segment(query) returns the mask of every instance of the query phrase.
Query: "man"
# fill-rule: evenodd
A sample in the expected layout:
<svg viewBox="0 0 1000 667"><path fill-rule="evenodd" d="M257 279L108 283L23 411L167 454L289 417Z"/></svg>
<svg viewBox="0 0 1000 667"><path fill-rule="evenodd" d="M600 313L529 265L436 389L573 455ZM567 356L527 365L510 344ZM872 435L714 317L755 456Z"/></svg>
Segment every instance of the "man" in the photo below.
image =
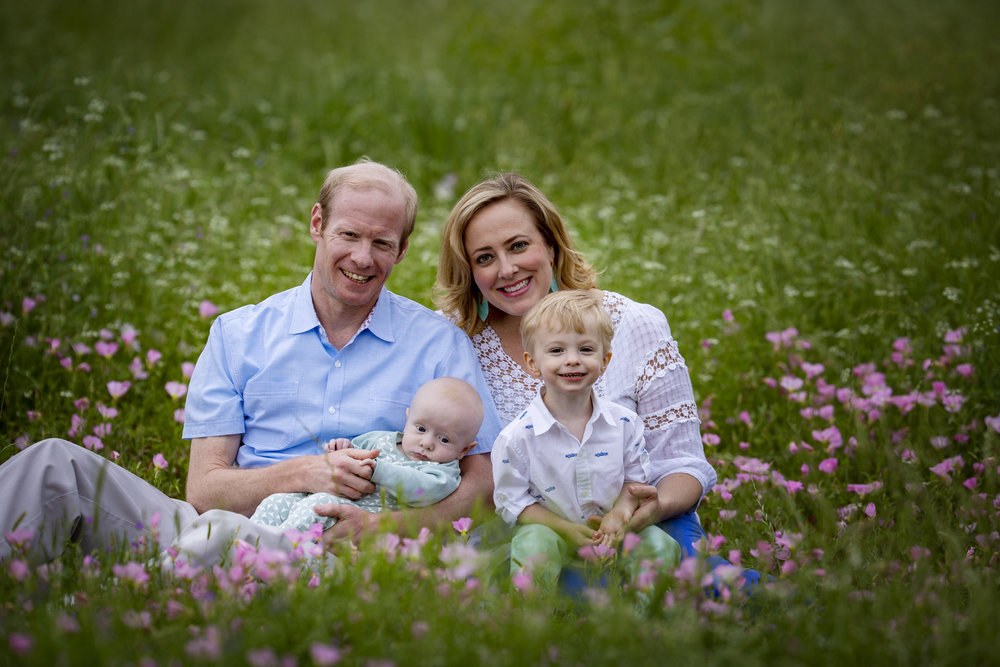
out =
<svg viewBox="0 0 1000 667"><path fill-rule="evenodd" d="M459 376L477 388L487 409L474 451L462 460L462 483L453 494L433 507L405 511L407 520L428 527L464 515L477 500L488 500L492 490L489 452L500 425L468 337L422 306L383 289L393 267L404 258L416 216L417 194L399 172L377 163L364 161L331 171L311 212L310 234L316 246L313 270L301 286L218 317L190 382L183 436L192 439L186 502L168 498L142 480L75 445L54 439L33 445L0 466L0 559L11 551L4 534L15 526L40 531L40 546L50 558L67 538L80 539L85 550L139 537L154 514L159 513L160 543L181 542L200 560L210 563L222 537L235 535L275 549L284 545L282 534L246 520L263 498L275 492L327 492L354 499L373 491L370 466L361 462L375 453L348 449L320 455L318 444L334 436L350 438L370 430L400 430L405 420L405 409L419 386L434 377ZM388 517L401 518L400 513L371 514L354 506L338 504L318 507L319 513L339 519L324 538L327 543L373 530Z"/></svg>

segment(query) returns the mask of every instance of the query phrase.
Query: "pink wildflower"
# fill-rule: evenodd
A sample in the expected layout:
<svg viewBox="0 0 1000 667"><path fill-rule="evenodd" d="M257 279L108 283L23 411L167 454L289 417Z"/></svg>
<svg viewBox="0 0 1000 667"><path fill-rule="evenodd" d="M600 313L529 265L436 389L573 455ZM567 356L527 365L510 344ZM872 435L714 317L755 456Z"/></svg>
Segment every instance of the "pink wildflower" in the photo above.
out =
<svg viewBox="0 0 1000 667"><path fill-rule="evenodd" d="M877 481L867 484L847 484L847 491L850 492L856 493L860 496L863 496L878 490L882 487L882 483Z"/></svg>
<svg viewBox="0 0 1000 667"><path fill-rule="evenodd" d="M812 364L814 363L803 362L801 366L802 370L806 373L806 378L811 379L823 373L825 369L824 365L820 363Z"/></svg>
<svg viewBox="0 0 1000 667"><path fill-rule="evenodd" d="M210 301L204 300L199 303L199 317L203 319L214 317L219 311L218 307Z"/></svg>
<svg viewBox="0 0 1000 667"><path fill-rule="evenodd" d="M464 535L471 529L472 523L472 519L469 517L463 517L459 519L452 522L453 528L458 532Z"/></svg>
<svg viewBox="0 0 1000 667"><path fill-rule="evenodd" d="M115 399L119 398L125 394L131 387L131 382L127 381L111 381L107 383L107 390L114 400Z"/></svg>
<svg viewBox="0 0 1000 667"><path fill-rule="evenodd" d="M721 439L718 435L711 433L705 433L702 438L703 445L711 446L715 446L720 445Z"/></svg>
<svg viewBox="0 0 1000 667"><path fill-rule="evenodd" d="M577 552L579 556L585 560L595 562L599 562L614 556L616 552L614 548L601 544L596 545L586 545L579 548Z"/></svg>
<svg viewBox="0 0 1000 667"><path fill-rule="evenodd" d="M946 332L944 338L944 342L953 344L962 342L964 336L967 331L967 327L960 327L960 328Z"/></svg>
<svg viewBox="0 0 1000 667"><path fill-rule="evenodd" d="M1000 433L1000 413L996 416L988 416L984 419L985 425L993 430L998 433Z"/></svg>
<svg viewBox="0 0 1000 667"><path fill-rule="evenodd" d="M158 351L154 349L149 349L146 353L146 359L147 365L151 367L155 365L162 358L162 354Z"/></svg>
<svg viewBox="0 0 1000 667"><path fill-rule="evenodd" d="M184 396L187 392L187 385L173 381L168 381L165 385L165 390L172 399L178 399Z"/></svg>
<svg viewBox="0 0 1000 667"><path fill-rule="evenodd" d="M11 651L18 655L24 655L31 651L34 643L34 639L28 635L22 633L14 632L9 635L8 641Z"/></svg>
<svg viewBox="0 0 1000 667"><path fill-rule="evenodd" d="M936 465L929 468L931 472L946 480L950 481L950 473L960 468L964 465L964 460L961 455L956 455L956 456L948 458Z"/></svg>
<svg viewBox="0 0 1000 667"><path fill-rule="evenodd" d="M874 518L876 515L876 507L873 502L869 502L864 509L864 513L870 518Z"/></svg>
<svg viewBox="0 0 1000 667"><path fill-rule="evenodd" d="M105 447L102 441L99 437L91 435L83 436L82 443L86 449L94 451L99 451Z"/></svg>
<svg viewBox="0 0 1000 667"><path fill-rule="evenodd" d="M952 413L956 413L960 411L965 399L962 395L956 394L948 394L941 399L946 411Z"/></svg>
<svg viewBox="0 0 1000 667"><path fill-rule="evenodd" d="M4 538L12 548L24 548L29 544L34 537L34 532L33 530L21 528L8 532L4 532Z"/></svg>
<svg viewBox="0 0 1000 667"><path fill-rule="evenodd" d="M181 364L182 373L183 379L188 379L192 376L194 369L194 363L186 361Z"/></svg>
<svg viewBox="0 0 1000 667"><path fill-rule="evenodd" d="M99 402L96 407L97 411L103 418L108 419L113 419L118 416L118 410L113 407L106 406L102 403Z"/></svg>
<svg viewBox="0 0 1000 667"><path fill-rule="evenodd" d="M974 367L970 364L961 364L955 367L954 371L960 375L964 378L967 378L973 375L974 371Z"/></svg>
<svg viewBox="0 0 1000 667"><path fill-rule="evenodd" d="M827 474L833 474L836 470L838 466L838 459L834 458L828 458L821 461L818 465L818 469L823 472Z"/></svg>
<svg viewBox="0 0 1000 667"><path fill-rule="evenodd" d="M112 566L112 571L115 577L126 581L130 581L142 586L149 580L149 575L140 563L134 561L130 561L124 564L116 564Z"/></svg>
<svg viewBox="0 0 1000 667"><path fill-rule="evenodd" d="M533 582L531 576L523 571L519 571L510 578L513 585L518 591L527 592L531 590Z"/></svg>
<svg viewBox="0 0 1000 667"><path fill-rule="evenodd" d="M343 655L340 649L330 644L315 642L310 645L310 655L314 664L322 666L333 665L341 661Z"/></svg>
<svg viewBox="0 0 1000 667"><path fill-rule="evenodd" d="M175 422L182 424L184 423L184 408L179 408L174 411L173 415Z"/></svg>
<svg viewBox="0 0 1000 667"><path fill-rule="evenodd" d="M129 366L129 370L136 380L146 380L149 376L139 356L135 356Z"/></svg>
<svg viewBox="0 0 1000 667"><path fill-rule="evenodd" d="M949 444L949 439L945 436L935 436L930 438L930 444L936 449L942 449L946 448Z"/></svg>
<svg viewBox="0 0 1000 667"><path fill-rule="evenodd" d="M36 307L37 301L29 297L24 297L22 301L22 313L27 314Z"/></svg>
<svg viewBox="0 0 1000 667"><path fill-rule="evenodd" d="M123 342L126 346L130 346L135 340L137 336L136 330L130 325L126 325L123 329L121 333L121 338Z"/></svg>
<svg viewBox="0 0 1000 667"><path fill-rule="evenodd" d="M107 342L102 340L95 343L95 349L98 355L99 355L106 359L110 359L118 350L118 344L113 342Z"/></svg>
<svg viewBox="0 0 1000 667"><path fill-rule="evenodd" d="M162 453L158 453L153 456L152 463L154 466L162 470L168 468L168 463L166 459Z"/></svg>
<svg viewBox="0 0 1000 667"><path fill-rule="evenodd" d="M723 320L731 324L734 320L734 317L730 309L727 308L723 311L722 316Z"/></svg>

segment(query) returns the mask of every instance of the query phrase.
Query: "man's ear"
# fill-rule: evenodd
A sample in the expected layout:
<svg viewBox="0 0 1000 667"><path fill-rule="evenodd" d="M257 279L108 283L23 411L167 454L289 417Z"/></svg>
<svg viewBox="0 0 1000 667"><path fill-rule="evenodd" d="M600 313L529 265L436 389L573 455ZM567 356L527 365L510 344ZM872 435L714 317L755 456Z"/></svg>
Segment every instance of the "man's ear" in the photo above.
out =
<svg viewBox="0 0 1000 667"><path fill-rule="evenodd" d="M323 220L322 212L322 206L318 203L316 203L311 210L310 227L310 236L312 237L313 241L318 243L321 237Z"/></svg>
<svg viewBox="0 0 1000 667"><path fill-rule="evenodd" d="M529 352L525 351L524 356L525 364L530 374L536 378L540 378L541 374L533 358Z"/></svg>
<svg viewBox="0 0 1000 667"><path fill-rule="evenodd" d="M394 262L394 264L400 263L404 258L408 249L409 240L407 238L407 241L403 243L402 248Z"/></svg>

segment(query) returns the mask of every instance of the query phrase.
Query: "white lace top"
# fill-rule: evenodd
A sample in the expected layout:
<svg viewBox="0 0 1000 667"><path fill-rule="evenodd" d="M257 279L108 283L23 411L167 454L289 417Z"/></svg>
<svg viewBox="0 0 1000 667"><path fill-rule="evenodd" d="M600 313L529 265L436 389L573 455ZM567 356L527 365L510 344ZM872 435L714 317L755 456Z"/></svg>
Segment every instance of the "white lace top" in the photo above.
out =
<svg viewBox="0 0 1000 667"><path fill-rule="evenodd" d="M666 475L681 472L691 475L702 484L704 496L716 482L716 473L705 457L699 429L700 421L687 368L663 313L651 305L637 303L617 293L604 291L603 304L611 317L615 333L612 343L612 358L605 372L594 386L598 394L635 411L643 421L652 482L656 483ZM495 331L488 324L482 332L473 336L472 340L502 423L508 424L525 409L537 392L541 381L532 377L505 352Z"/></svg>

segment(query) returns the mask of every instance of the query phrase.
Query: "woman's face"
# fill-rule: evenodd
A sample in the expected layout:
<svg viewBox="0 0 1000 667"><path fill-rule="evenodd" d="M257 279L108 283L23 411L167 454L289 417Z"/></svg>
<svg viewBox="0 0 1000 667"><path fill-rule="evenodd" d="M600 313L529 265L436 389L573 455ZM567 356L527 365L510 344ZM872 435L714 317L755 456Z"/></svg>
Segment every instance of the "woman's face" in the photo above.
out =
<svg viewBox="0 0 1000 667"><path fill-rule="evenodd" d="M520 317L550 291L553 273L554 252L537 229L534 217L526 206L516 199L508 198L488 205L479 211L469 222L464 237L466 255L471 267L474 282L491 307L511 316Z"/></svg>

